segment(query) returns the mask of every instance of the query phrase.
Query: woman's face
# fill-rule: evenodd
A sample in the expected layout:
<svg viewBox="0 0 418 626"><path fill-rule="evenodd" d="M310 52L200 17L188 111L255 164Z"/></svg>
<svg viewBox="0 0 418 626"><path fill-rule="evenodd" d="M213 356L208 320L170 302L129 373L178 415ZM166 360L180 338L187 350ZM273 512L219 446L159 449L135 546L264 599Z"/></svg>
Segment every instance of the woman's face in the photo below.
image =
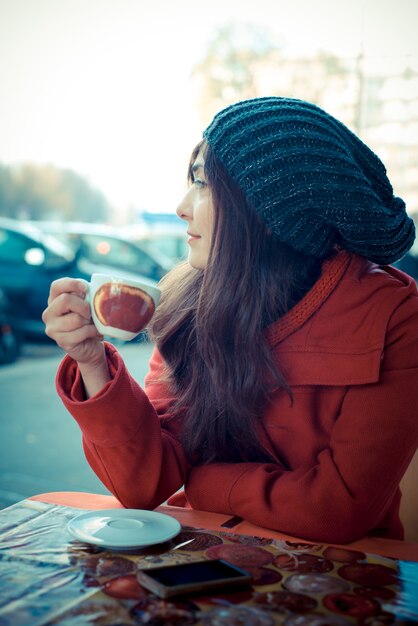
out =
<svg viewBox="0 0 418 626"><path fill-rule="evenodd" d="M177 215L188 223L187 232L189 236L188 240L189 250L188 261L191 266L196 269L204 269L208 261L213 229L213 219L214 215L213 206L210 190L205 178L204 167L204 155L200 150L192 167L193 177L193 182L183 199L176 210Z"/></svg>

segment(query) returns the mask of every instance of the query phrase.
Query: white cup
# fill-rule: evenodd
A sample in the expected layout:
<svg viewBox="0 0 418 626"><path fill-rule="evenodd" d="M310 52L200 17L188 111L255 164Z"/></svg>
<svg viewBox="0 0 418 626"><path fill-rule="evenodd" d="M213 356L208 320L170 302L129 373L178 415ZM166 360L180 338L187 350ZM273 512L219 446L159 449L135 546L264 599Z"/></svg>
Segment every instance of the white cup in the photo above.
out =
<svg viewBox="0 0 418 626"><path fill-rule="evenodd" d="M156 287L144 282L123 277L104 274L94 273L87 287L86 300L90 303L93 322L99 332L103 335L127 341L133 339L143 330L150 320L158 304L160 296L160 290Z"/></svg>

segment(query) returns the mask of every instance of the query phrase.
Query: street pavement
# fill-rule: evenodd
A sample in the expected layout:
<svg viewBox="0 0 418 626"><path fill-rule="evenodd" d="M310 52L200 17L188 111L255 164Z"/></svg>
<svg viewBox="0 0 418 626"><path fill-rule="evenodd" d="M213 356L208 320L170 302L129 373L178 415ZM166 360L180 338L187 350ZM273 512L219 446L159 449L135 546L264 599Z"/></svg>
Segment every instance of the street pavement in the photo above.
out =
<svg viewBox="0 0 418 626"><path fill-rule="evenodd" d="M78 426L62 405L56 393L54 380L57 368L64 354L58 347L50 343L26 344L21 357L13 364L0 366L0 509L33 494L51 491L84 491L104 494L108 493L85 461ZM152 348L151 344L132 343L117 345L133 376L142 384L147 370Z"/></svg>

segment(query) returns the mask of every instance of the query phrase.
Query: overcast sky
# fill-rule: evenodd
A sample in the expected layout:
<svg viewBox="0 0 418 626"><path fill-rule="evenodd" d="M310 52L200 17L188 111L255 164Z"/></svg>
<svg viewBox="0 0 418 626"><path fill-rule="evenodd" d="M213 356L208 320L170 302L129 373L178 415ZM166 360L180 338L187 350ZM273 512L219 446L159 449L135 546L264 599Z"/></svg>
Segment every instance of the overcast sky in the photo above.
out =
<svg viewBox="0 0 418 626"><path fill-rule="evenodd" d="M310 54L321 48L351 58L363 47L370 63L387 68L418 67L418 49L416 29L418 22L418 0L259 0L245 3L239 0L25 0L0 0L0 161L7 164L28 161L53 164L74 169L102 191L121 212L130 205L151 210L173 211L184 190L185 170L190 151L200 138L202 129L190 78L191 68L204 55L206 46L216 27L234 18L249 21L266 28L277 45L285 45L288 54Z"/></svg>

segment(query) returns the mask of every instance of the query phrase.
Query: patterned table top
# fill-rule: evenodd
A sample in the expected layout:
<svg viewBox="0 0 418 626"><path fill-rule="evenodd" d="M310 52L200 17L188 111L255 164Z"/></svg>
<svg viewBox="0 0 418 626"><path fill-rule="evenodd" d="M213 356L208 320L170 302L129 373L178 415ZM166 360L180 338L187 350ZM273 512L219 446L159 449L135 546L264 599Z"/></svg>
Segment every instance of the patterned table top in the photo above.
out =
<svg viewBox="0 0 418 626"><path fill-rule="evenodd" d="M406 618L418 624L418 564L325 545L295 542L186 527L170 542L130 552L113 552L73 540L66 529L67 522L79 513L80 509L29 500L25 500L0 512L0 626L42 626L47 624L65 626L127 626L132 624L195 626L348 626L353 623L368 626L385 626ZM203 595L191 595L184 599L163 601L139 586L135 573L139 569L212 558L222 558L250 572L253 578L252 585L240 590L215 592Z"/></svg>

